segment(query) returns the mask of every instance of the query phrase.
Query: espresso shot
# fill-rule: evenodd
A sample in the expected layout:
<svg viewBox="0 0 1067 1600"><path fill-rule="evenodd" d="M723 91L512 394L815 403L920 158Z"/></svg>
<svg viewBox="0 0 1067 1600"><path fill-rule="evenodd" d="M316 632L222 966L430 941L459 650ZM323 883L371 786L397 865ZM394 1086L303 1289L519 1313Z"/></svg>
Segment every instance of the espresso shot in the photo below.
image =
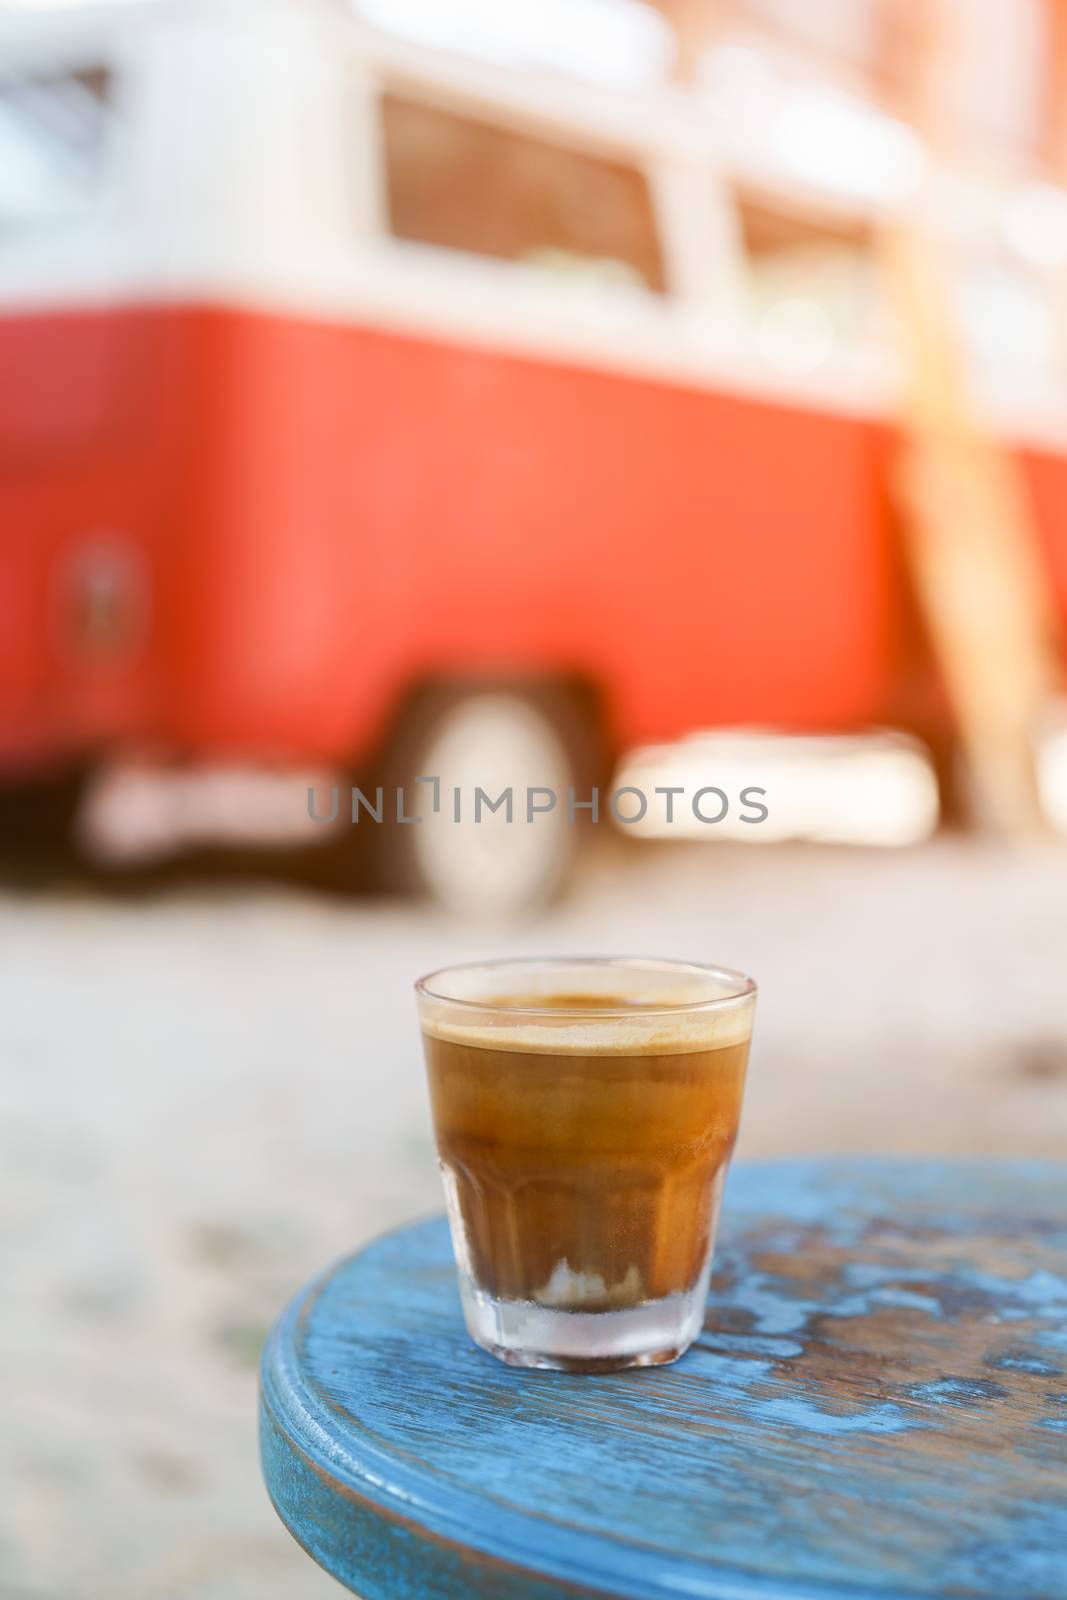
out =
<svg viewBox="0 0 1067 1600"><path fill-rule="evenodd" d="M700 1327L723 1183L738 1131L754 999L749 981L724 971L645 962L510 963L451 971L423 982L457 990L454 998L419 993L431 1103L465 1311L473 1338L510 1362L591 1370L672 1360L685 1349Z"/></svg>

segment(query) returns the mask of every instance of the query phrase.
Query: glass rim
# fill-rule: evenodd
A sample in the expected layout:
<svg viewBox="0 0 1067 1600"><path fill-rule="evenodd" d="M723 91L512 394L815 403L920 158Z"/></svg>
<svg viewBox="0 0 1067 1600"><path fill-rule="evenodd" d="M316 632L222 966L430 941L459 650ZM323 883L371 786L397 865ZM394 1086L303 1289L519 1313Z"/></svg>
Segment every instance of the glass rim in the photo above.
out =
<svg viewBox="0 0 1067 1600"><path fill-rule="evenodd" d="M739 970L716 964L638 955L574 955L558 956L518 956L454 963L435 969L417 979L414 986L417 996L443 1006L503 1015L552 1018L558 1023L567 1019L610 1020L684 1015L726 1008L754 998L759 990L755 980ZM674 974L715 980L726 985L728 991L704 999L665 1004L613 1006L556 1006L516 1005L508 1001L460 996L443 992L434 984L452 974L471 974L483 970L498 971L511 967L562 968L585 967L649 970L661 974Z"/></svg>

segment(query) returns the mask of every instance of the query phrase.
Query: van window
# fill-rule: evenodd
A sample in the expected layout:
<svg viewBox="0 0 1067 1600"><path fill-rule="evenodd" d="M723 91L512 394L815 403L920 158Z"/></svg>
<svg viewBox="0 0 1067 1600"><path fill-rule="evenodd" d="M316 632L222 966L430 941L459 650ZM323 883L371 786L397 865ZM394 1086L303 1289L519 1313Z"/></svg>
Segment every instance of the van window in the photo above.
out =
<svg viewBox="0 0 1067 1600"><path fill-rule="evenodd" d="M106 67L92 66L78 69L31 72L0 71L0 242L13 231L81 216L91 208L100 191L113 76Z"/></svg>
<svg viewBox="0 0 1067 1600"><path fill-rule="evenodd" d="M875 68L890 20L886 0L806 0L805 4L797 5L796 0L740 0L732 8L732 24L808 51L820 58L851 63L860 68Z"/></svg>
<svg viewBox="0 0 1067 1600"><path fill-rule="evenodd" d="M393 237L562 272L633 283L664 293L665 276L650 193L644 175L632 164L576 151L556 143L388 93L382 98L382 123L390 231Z"/></svg>
<svg viewBox="0 0 1067 1600"><path fill-rule="evenodd" d="M737 200L746 267L747 309L760 347L772 363L800 372L816 368L837 350L878 340L883 335L885 313L875 235L869 224L849 218L795 214L741 193Z"/></svg>

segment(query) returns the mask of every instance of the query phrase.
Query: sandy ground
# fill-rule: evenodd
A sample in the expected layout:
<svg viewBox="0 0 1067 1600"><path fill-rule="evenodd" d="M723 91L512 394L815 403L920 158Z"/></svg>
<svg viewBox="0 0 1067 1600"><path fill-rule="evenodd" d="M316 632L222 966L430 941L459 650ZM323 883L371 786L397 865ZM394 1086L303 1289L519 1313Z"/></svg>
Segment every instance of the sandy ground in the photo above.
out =
<svg viewBox="0 0 1067 1600"><path fill-rule="evenodd" d="M324 1600L340 1592L293 1544L275 1519L259 1482L255 1436L255 1364L264 1332L285 1298L320 1265L386 1226L439 1205L409 983L419 971L480 954L615 949L718 959L754 971L763 985L741 1154L842 1150L994 1152L1067 1156L1067 852L1044 848L1020 855L948 841L912 854L621 846L590 862L572 898L533 925L507 931L470 928L412 906L331 902L274 889L223 895L192 889L137 904L58 894L0 900L0 1231L6 1312L0 1326L7 1481L0 1496L0 1595L17 1600Z"/></svg>

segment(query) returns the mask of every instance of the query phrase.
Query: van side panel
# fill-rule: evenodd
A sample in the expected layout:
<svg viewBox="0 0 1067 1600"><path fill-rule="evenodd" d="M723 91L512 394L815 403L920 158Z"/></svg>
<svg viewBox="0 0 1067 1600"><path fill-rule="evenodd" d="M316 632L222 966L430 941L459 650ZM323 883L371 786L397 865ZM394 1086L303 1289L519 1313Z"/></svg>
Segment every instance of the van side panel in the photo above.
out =
<svg viewBox="0 0 1067 1600"><path fill-rule="evenodd" d="M9 765L123 745L168 755L337 760L368 748L413 683L435 674L581 672L601 686L619 744L677 736L709 724L844 729L891 717L904 618L885 493L891 440L868 422L361 326L218 306L81 313L0 323L0 365L14 340L34 371L33 340L87 352L69 366L70 384L99 382L100 317L107 316L117 366L105 422L79 435L70 418L97 414L61 384L35 394L34 449L0 432L0 749ZM1067 463L1048 458L1030 466L1062 606L1067 604ZM50 447L47 408L55 403L57 424Z"/></svg>
<svg viewBox="0 0 1067 1600"><path fill-rule="evenodd" d="M760 722L796 728L852 726L882 716L889 702L897 620L891 543L883 501L887 439L871 424L372 329L234 312L195 313L217 377L202 409L214 438L200 432L192 474L212 533L205 541L199 652L188 663L187 737L219 747L248 743L322 755L359 748L375 737L412 681L441 673L582 672L602 686L620 742L674 736L698 726Z"/></svg>
<svg viewBox="0 0 1067 1600"><path fill-rule="evenodd" d="M47 311L0 317L0 370L5 375L0 410L0 763L30 767L68 756L88 745L158 723L161 667L149 611L159 480L149 472L153 395L150 367L159 319L149 311L98 309Z"/></svg>

